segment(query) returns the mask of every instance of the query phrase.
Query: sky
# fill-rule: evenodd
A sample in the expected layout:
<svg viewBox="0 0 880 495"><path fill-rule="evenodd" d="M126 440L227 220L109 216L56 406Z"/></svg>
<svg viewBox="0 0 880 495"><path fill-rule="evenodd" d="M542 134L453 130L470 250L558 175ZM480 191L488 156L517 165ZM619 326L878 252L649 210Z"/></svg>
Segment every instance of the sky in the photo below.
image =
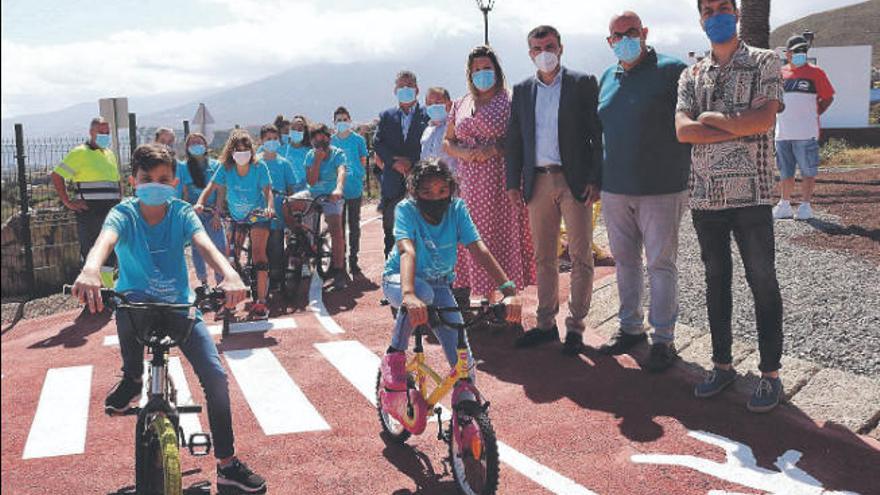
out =
<svg viewBox="0 0 880 495"><path fill-rule="evenodd" d="M2 118L45 112L108 96L143 96L170 93L207 93L249 82L298 66L315 63L407 59L438 50L445 41L472 36L475 43L482 41L482 16L473 0L301 0L0 0L2 7ZM490 16L490 38L512 40L521 37L537 24L554 24L566 36L606 36L609 17L624 9L636 10L650 30L649 42L671 46L702 37L694 0L498 0ZM771 28L814 12L855 4L859 0L773 0L771 15ZM606 60L608 47L600 44L594 48Z"/></svg>

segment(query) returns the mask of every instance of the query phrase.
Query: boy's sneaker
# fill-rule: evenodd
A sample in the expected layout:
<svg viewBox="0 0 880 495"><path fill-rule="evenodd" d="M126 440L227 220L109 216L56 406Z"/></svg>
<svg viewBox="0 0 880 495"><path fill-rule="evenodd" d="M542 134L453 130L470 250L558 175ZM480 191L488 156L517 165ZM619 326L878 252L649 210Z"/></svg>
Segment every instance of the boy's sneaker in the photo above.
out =
<svg viewBox="0 0 880 495"><path fill-rule="evenodd" d="M664 371L673 365L679 356L673 343L661 343L652 344L649 357L646 366L647 371L656 373Z"/></svg>
<svg viewBox="0 0 880 495"><path fill-rule="evenodd" d="M753 394L747 404L747 409L752 412L760 413L769 412L778 405L783 394L783 385L779 378L764 377L762 376Z"/></svg>
<svg viewBox="0 0 880 495"><path fill-rule="evenodd" d="M105 412L108 414L120 414L128 411L133 403L137 402L140 398L142 390L142 382L123 377L111 390L105 399Z"/></svg>
<svg viewBox="0 0 880 495"><path fill-rule="evenodd" d="M647 340L647 336L645 333L631 334L626 332L622 329L619 329L617 333L606 343L599 348L599 352L606 355L620 355L625 353L635 346Z"/></svg>
<svg viewBox="0 0 880 495"><path fill-rule="evenodd" d="M269 311L267 305L263 302L255 302L251 308L251 313L254 318L259 319L268 319L269 315Z"/></svg>
<svg viewBox="0 0 880 495"><path fill-rule="evenodd" d="M342 290L347 288L349 280L348 274L343 269L337 269L333 275L332 289L337 290Z"/></svg>
<svg viewBox="0 0 880 495"><path fill-rule="evenodd" d="M773 208L772 213L774 219L789 219L793 217L793 213L790 202L785 200L780 200L777 205Z"/></svg>
<svg viewBox="0 0 880 495"><path fill-rule="evenodd" d="M715 367L710 373L704 382L695 386L694 393L697 398L708 398L718 394L735 381L737 374L733 368L725 370Z"/></svg>
<svg viewBox="0 0 880 495"><path fill-rule="evenodd" d="M267 485L264 479L255 473L237 458L233 458L232 462L226 467L217 466L217 485L219 493L237 493L235 490L239 492L260 494L266 492Z"/></svg>
<svg viewBox="0 0 880 495"><path fill-rule="evenodd" d="M806 202L800 204L797 210L795 217L796 220L808 220L813 218L814 216L810 203Z"/></svg>

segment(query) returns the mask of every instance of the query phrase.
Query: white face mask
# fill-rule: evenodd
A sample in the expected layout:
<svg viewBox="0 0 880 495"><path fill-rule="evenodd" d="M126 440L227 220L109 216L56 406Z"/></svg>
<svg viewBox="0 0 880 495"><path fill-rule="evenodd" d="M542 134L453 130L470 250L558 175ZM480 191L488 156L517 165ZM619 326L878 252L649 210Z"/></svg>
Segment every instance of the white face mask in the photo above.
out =
<svg viewBox="0 0 880 495"><path fill-rule="evenodd" d="M232 156L234 161L240 166L242 166L246 164L250 161L251 157L251 151L235 151Z"/></svg>
<svg viewBox="0 0 880 495"><path fill-rule="evenodd" d="M558 66L559 58L554 52L543 51L534 58L533 62L539 71L547 73L552 72Z"/></svg>

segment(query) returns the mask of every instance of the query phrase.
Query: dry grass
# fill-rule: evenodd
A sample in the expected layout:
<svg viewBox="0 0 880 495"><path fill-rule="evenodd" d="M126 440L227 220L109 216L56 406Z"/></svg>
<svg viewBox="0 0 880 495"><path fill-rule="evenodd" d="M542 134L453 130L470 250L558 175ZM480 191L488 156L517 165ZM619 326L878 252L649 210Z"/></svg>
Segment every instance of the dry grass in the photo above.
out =
<svg viewBox="0 0 880 495"><path fill-rule="evenodd" d="M848 148L840 150L827 157L823 157L821 164L822 167L842 168L858 168L868 166L880 166L880 148L868 147L860 148Z"/></svg>

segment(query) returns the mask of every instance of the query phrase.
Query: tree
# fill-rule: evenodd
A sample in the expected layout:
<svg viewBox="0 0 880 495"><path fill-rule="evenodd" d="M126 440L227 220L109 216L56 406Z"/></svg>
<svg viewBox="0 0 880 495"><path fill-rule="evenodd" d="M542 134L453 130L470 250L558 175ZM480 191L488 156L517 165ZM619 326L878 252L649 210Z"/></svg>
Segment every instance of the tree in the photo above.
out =
<svg viewBox="0 0 880 495"><path fill-rule="evenodd" d="M770 26L769 22L770 8L770 0L741 0L740 13L741 13L740 28L740 36L743 41L752 46L763 48L769 48Z"/></svg>

